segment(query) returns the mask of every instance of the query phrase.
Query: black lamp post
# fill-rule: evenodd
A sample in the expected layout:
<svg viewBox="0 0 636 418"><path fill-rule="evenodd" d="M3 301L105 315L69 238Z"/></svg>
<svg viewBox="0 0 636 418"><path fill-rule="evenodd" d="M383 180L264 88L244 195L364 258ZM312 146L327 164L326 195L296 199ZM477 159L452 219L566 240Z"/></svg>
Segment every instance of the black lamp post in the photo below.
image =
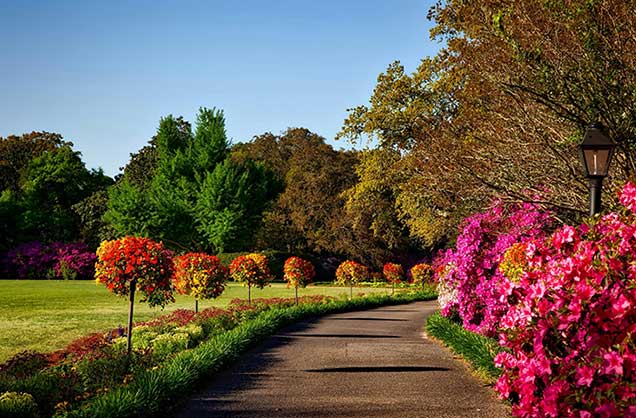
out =
<svg viewBox="0 0 636 418"><path fill-rule="evenodd" d="M590 198L590 216L600 212L601 208L601 195L602 181L607 175L614 151L616 145L605 133L602 125L597 123L589 126L580 145L580 153L586 176L589 180Z"/></svg>

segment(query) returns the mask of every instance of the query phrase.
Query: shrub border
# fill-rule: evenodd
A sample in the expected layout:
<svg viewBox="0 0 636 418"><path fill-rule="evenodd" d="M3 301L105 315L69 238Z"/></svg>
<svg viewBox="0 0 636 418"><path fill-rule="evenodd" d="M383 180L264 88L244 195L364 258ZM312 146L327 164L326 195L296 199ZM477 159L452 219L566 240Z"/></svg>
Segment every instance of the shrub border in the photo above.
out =
<svg viewBox="0 0 636 418"><path fill-rule="evenodd" d="M104 394L79 409L55 416L59 418L71 418L90 417L101 418L150 417L165 414L167 409L174 408L175 402L189 396L204 378L208 378L238 359L247 350L285 326L300 321L333 313L367 309L381 306L407 303L435 299L437 295L433 290L410 293L399 293L393 296L383 295L372 295L351 300L338 300L323 304L308 304L285 308L277 308L266 311L233 329L213 337L193 349L181 352L160 368L142 372L134 376L132 383Z"/></svg>
<svg viewBox="0 0 636 418"><path fill-rule="evenodd" d="M438 312L429 317L426 323L426 332L468 362L479 378L490 384L494 384L497 379L503 371L494 365L494 357L503 349L496 340L472 332L465 329L459 324L443 316Z"/></svg>

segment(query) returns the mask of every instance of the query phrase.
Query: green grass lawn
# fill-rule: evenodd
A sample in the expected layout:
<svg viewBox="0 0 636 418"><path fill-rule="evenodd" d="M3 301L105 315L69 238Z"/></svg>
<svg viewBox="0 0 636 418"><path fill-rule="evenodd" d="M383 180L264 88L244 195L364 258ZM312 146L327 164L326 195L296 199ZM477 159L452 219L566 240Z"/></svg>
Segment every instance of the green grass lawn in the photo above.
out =
<svg viewBox="0 0 636 418"><path fill-rule="evenodd" d="M128 303L126 298L116 296L108 292L106 287L91 281L32 281L0 280L0 363L16 353L27 349L46 352L61 348L75 339L93 332L110 330L120 325L125 326L127 321ZM135 321L144 321L179 308L194 309L194 299L188 296L176 295L176 303L168 305L165 309L152 308L140 303L135 303ZM247 298L247 289L237 284L230 283L221 297L215 300L199 301L199 309L215 306L224 308L233 298ZM287 289L283 283L276 283L262 290L252 289L252 298L294 297L294 289ZM299 290L300 296L318 294L336 296L347 294L349 289L340 287L310 287ZM390 293L390 289L360 288L353 291L368 293Z"/></svg>

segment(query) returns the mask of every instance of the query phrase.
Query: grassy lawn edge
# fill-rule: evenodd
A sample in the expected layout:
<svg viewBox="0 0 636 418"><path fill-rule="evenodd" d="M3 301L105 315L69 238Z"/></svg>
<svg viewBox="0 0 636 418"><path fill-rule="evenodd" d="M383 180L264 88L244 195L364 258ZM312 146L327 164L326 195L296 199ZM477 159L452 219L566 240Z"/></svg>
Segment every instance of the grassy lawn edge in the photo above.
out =
<svg viewBox="0 0 636 418"><path fill-rule="evenodd" d="M443 316L438 312L429 317L426 323L426 330L427 334L440 342L447 347L455 354L459 356L467 362L473 370L476 376L491 385L495 383L497 379L501 374L501 369L497 368L494 363L494 358L502 349L496 340L465 330L462 326Z"/></svg>
<svg viewBox="0 0 636 418"><path fill-rule="evenodd" d="M217 335L193 349L184 351L178 354L161 368L142 372L134 376L132 383L101 395L79 409L57 416L58 418L101 417L105 418L136 417L149 417L165 414L168 409L173 409L187 398L207 378L238 360L245 351L276 332L284 326L307 319L333 313L368 309L388 305L402 304L417 301L435 299L437 295L432 292L399 293L393 296L383 295L375 295L349 300L339 300L324 304L308 304L286 308L269 310L227 332Z"/></svg>

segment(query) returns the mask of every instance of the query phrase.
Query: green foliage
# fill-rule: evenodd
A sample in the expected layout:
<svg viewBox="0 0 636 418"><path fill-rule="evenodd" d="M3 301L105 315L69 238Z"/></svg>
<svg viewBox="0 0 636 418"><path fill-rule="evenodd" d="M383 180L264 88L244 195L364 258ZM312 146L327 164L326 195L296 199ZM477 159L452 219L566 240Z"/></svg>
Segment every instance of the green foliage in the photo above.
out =
<svg viewBox="0 0 636 418"><path fill-rule="evenodd" d="M79 234L82 240L90 247L94 248L98 247L100 242L107 239L112 239L115 233L111 225L104 221L104 215L108 209L108 193L104 188L95 192L72 206L73 212L78 216L80 224L80 229Z"/></svg>
<svg viewBox="0 0 636 418"><path fill-rule="evenodd" d="M248 248L253 239L254 232L259 226L262 213L279 189L280 185L272 171L267 168L261 163L255 163L249 160L239 164L228 159L216 166L213 172L206 176L202 186L200 198L197 203L195 217L200 231L217 252L232 251Z"/></svg>
<svg viewBox="0 0 636 418"><path fill-rule="evenodd" d="M104 219L111 223L118 235L134 234L147 236L162 240L172 247L181 250L212 250L216 251L246 249L252 241L253 230L257 228L263 211L280 188L272 172L261 165L248 160L238 163L229 159L229 146L225 130L225 120L221 110L202 108L198 112L196 130L193 134L189 123L172 116L162 118L156 135L149 146L134 154L122 180L109 195L109 207Z"/></svg>
<svg viewBox="0 0 636 418"><path fill-rule="evenodd" d="M475 370L487 380L492 383L501 375L501 370L494 365L494 358L502 349L496 340L465 330L461 325L436 313L428 318L426 325L427 332L432 336L440 340L454 352L468 361L475 369Z"/></svg>
<svg viewBox="0 0 636 418"><path fill-rule="evenodd" d="M108 191L108 208L104 214L103 218L112 228L117 236L124 236L128 235L141 236L148 236L148 230L151 224L152 207L146 193L142 191L128 180L124 179L112 187Z"/></svg>
<svg viewBox="0 0 636 418"><path fill-rule="evenodd" d="M6 392L0 395L0 418L34 418L38 417L37 406L32 396L28 393Z"/></svg>

